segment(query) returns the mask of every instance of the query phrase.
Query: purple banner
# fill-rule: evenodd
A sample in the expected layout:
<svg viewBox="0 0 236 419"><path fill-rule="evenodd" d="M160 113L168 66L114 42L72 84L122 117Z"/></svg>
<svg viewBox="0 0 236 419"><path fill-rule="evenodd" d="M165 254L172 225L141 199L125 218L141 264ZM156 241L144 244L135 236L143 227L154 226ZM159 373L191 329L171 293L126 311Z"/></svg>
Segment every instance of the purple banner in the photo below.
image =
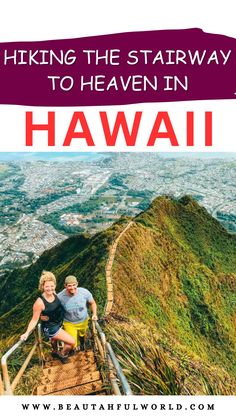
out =
<svg viewBox="0 0 236 419"><path fill-rule="evenodd" d="M236 99L236 40L227 36L204 33L201 29L186 29L184 30L170 30L124 33L75 39L28 42L0 43L0 103L36 106L72 106L117 105L150 102L162 102L185 101L215 99Z"/></svg>

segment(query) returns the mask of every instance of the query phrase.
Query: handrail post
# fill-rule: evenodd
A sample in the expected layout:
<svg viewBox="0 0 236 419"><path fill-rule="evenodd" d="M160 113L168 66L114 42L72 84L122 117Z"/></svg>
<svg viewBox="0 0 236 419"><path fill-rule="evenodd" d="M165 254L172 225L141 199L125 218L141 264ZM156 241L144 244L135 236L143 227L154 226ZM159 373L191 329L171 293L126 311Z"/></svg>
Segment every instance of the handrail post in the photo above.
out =
<svg viewBox="0 0 236 419"><path fill-rule="evenodd" d="M41 364L43 365L45 359L44 356L42 341L41 325L42 324L38 323L37 332L35 330L35 336L37 344L38 353Z"/></svg>
<svg viewBox="0 0 236 419"><path fill-rule="evenodd" d="M4 395L4 387L2 377L1 371L0 373L0 396L3 395Z"/></svg>
<svg viewBox="0 0 236 419"><path fill-rule="evenodd" d="M5 392L6 395L13 395L13 392L11 387L10 378L8 372L7 366L6 364L2 364L3 381L4 382Z"/></svg>
<svg viewBox="0 0 236 419"><path fill-rule="evenodd" d="M8 357L22 344L22 341L18 341L12 348L5 353L1 359L1 363L3 376L3 380L5 389L5 394L8 395L12 395L13 393L11 386L10 379L8 371L7 362Z"/></svg>
<svg viewBox="0 0 236 419"><path fill-rule="evenodd" d="M21 340L20 340L14 345L2 356L1 361L3 383L5 392L3 393L6 395L13 395L14 393L13 394L14 389L18 383L18 382L25 370L28 364L32 357L34 352L39 345L41 340L39 335L39 339L36 341L31 350L25 361L11 384L10 378L8 370L7 361L10 355L18 348L22 345L23 341Z"/></svg>
<svg viewBox="0 0 236 419"><path fill-rule="evenodd" d="M116 373L116 374L120 382L122 387L125 394L126 395L131 395L133 394L128 382L117 359L111 346L106 340L106 337L100 326L96 320L95 322L95 327L101 340L107 360L108 364L109 376L109 378L114 394L118 395L121 394L117 382L114 372L115 369Z"/></svg>
<svg viewBox="0 0 236 419"><path fill-rule="evenodd" d="M100 337L102 343L105 350L106 341L106 339L105 335L97 321L95 321L95 325Z"/></svg>
<svg viewBox="0 0 236 419"><path fill-rule="evenodd" d="M114 370L115 370L110 356L107 352L108 371L109 373L109 378L111 385L112 388L115 395L121 395L121 394L117 380L116 374L115 374Z"/></svg>
<svg viewBox="0 0 236 419"><path fill-rule="evenodd" d="M11 387L12 391L14 391L21 378L27 367L36 349L37 345L37 343L35 343L27 357L17 374L13 381L12 380Z"/></svg>
<svg viewBox="0 0 236 419"><path fill-rule="evenodd" d="M94 340L95 346L98 351L99 352L102 359L104 362L105 356L104 348L99 339L98 336L97 330L95 325L95 321L92 321L92 328Z"/></svg>
<svg viewBox="0 0 236 419"><path fill-rule="evenodd" d="M126 395L132 395L132 391L126 378L118 361L110 344L110 343L107 342L106 345L107 350L109 354L109 356L116 371L118 377L121 383Z"/></svg>

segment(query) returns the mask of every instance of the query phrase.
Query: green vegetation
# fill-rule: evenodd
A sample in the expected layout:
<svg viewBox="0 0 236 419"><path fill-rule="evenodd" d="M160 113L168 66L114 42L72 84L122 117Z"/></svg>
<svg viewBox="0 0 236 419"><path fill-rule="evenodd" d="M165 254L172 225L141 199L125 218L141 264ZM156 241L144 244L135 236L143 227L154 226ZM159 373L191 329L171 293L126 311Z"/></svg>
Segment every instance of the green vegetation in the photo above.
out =
<svg viewBox="0 0 236 419"><path fill-rule="evenodd" d="M105 325L105 329L136 394L234 394L236 386L235 344L236 282L236 242L235 235L229 233L189 196L178 200L168 197L161 197L154 200L149 208L134 218L134 223L119 241L112 271L115 292L112 312ZM99 305L100 316L106 299L105 267L110 245L128 222L128 218L120 220L107 230L90 237L83 235L72 236L64 242L43 254L37 262L26 269L15 270L1 279L0 289L1 305L0 329L3 349L15 342L31 315L32 304L37 294L36 290L39 276L43 269L52 270L58 278L58 289L62 288L64 276L74 274L79 278L80 284L91 290Z"/></svg>
<svg viewBox="0 0 236 419"><path fill-rule="evenodd" d="M200 357L193 353L189 354L184 347L179 346L178 343L170 339L165 340L159 335L158 331L139 322L127 320L118 322L114 320L107 327L107 332L111 340L113 348L116 354L134 393L140 395L197 395L230 395L234 394L235 386L235 382L227 372L212 365L206 362Z"/></svg>
<svg viewBox="0 0 236 419"><path fill-rule="evenodd" d="M61 232L69 235L82 232L84 230L84 226L68 226L65 224L63 224L60 217L66 213L76 213L80 214L84 216L93 214L99 211L103 212L102 211L105 205L111 205L115 202L119 202L120 198L108 197L97 197L96 195L91 197L88 201L81 203L75 204L57 211L51 212L43 216L39 217L39 220L47 224L51 224L54 228ZM96 217L91 217L90 220L94 223L98 223L107 222L107 218L96 214Z"/></svg>
<svg viewBox="0 0 236 419"><path fill-rule="evenodd" d="M128 371L135 386L145 380L141 363L133 361L140 358L140 352L148 353L146 363L154 362L157 356L153 350L156 344L156 351L161 351L162 367L166 365L175 366L171 381L178 385L175 390L166 389L165 394L232 394L236 381L235 349L236 277L236 243L235 236L230 234L202 208L188 196L178 201L167 197L161 197L153 201L149 209L136 217L136 222L119 244L113 272L113 278L115 286L115 304L108 328L111 337L120 352L122 358L129 363ZM179 376L191 374L192 383L187 390L181 385ZM139 393L150 394L149 385L140 385ZM116 323L119 317L126 319L125 331L122 335L123 324ZM198 367L194 374L190 367L194 358ZM164 391L153 385L151 395L156 391ZM150 332L154 337L155 345L150 343ZM139 343L137 342L140 330L144 331ZM130 345L126 343L130 332ZM194 391L194 381L197 385ZM132 331L129 325L131 321ZM130 367L134 363L136 367Z"/></svg>
<svg viewBox="0 0 236 419"><path fill-rule="evenodd" d="M147 189L140 191L130 189L128 192L128 196L134 198L134 200L140 200L140 202L137 207L140 210L146 210L150 204L152 199L153 193Z"/></svg>
<svg viewBox="0 0 236 419"><path fill-rule="evenodd" d="M115 174L109 179L109 183L111 186L120 188L121 187L123 189L128 189L128 188L126 184L126 180L128 176L127 175Z"/></svg>
<svg viewBox="0 0 236 419"><path fill-rule="evenodd" d="M50 224L51 225L58 231L64 234L71 235L73 235L77 233L82 233L83 229L79 226L66 226L68 225L62 223L60 218L62 214L70 212L77 212L72 210L70 206L70 211L67 210L69 209L64 209L56 212L52 212L48 213L43 216L38 217L38 219L46 224Z"/></svg>

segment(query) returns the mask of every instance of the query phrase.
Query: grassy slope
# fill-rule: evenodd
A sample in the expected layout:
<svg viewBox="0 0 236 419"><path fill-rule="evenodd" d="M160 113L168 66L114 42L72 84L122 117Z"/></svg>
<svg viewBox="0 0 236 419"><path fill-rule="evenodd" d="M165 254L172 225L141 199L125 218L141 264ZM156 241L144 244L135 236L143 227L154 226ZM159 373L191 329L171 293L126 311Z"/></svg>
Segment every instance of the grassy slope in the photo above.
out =
<svg viewBox="0 0 236 419"><path fill-rule="evenodd" d="M113 274L115 287L115 305L113 317L120 316L127 320L121 327L115 320L111 320L108 328L118 350L122 352L122 340L125 345L130 334L131 345L135 338L137 347L132 349L131 357L143 351L152 351L155 346L162 350L178 377L173 382L183 384L171 391L175 393L210 392L209 387L212 393L231 394L235 385L236 372L235 353L236 272L235 260L236 248L235 236L228 234L219 223L190 198L185 197L180 202L166 198L159 198L154 201L149 210L136 217L136 222L119 243ZM194 377L193 371L199 369L202 384L196 387L196 378L186 387L187 376ZM146 330L146 340L144 334L138 346L138 338L140 330ZM131 379L134 379L135 373L131 367ZM126 333L122 338L122 327L125 327ZM169 390L158 389L168 395ZM137 365L140 358L135 359ZM167 376L166 381L172 381Z"/></svg>

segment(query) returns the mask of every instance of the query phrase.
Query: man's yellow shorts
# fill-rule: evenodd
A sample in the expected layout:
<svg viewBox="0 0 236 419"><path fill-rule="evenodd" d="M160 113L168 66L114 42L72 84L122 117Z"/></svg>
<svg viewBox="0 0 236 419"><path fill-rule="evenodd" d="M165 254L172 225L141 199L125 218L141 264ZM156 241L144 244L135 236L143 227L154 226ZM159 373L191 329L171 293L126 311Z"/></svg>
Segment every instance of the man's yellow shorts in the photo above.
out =
<svg viewBox="0 0 236 419"><path fill-rule="evenodd" d="M80 337L84 337L86 333L88 326L88 322L89 318L88 317L85 321L76 324L65 321L63 322L64 330L70 334L75 340L76 342L76 346L78 346L78 336Z"/></svg>

